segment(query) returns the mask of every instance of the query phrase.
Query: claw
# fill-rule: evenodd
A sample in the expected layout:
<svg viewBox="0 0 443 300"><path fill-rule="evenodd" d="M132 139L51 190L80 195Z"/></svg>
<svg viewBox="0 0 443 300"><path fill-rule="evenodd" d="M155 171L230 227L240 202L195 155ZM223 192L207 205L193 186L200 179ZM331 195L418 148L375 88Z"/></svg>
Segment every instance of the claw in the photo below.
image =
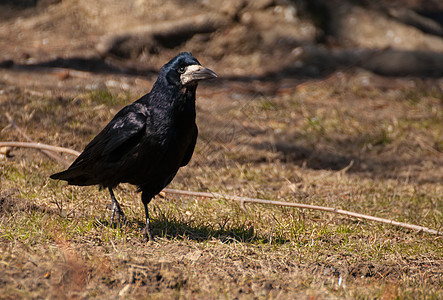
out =
<svg viewBox="0 0 443 300"><path fill-rule="evenodd" d="M111 188L109 188L110 193L112 201L112 208L110 221L110 225L114 224L114 218L117 213L117 227L119 227L126 222L126 217L117 200L116 199L114 194Z"/></svg>
<svg viewBox="0 0 443 300"><path fill-rule="evenodd" d="M154 238L150 224L149 216L146 221L146 225L144 229L143 230L143 236L146 241L151 242L149 241L154 241Z"/></svg>

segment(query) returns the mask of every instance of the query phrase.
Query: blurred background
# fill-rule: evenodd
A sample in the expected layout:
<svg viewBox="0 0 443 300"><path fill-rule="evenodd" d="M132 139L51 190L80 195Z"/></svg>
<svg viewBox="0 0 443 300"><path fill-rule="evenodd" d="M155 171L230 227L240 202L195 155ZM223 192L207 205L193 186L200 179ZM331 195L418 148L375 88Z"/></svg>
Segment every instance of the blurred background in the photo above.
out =
<svg viewBox="0 0 443 300"><path fill-rule="evenodd" d="M218 72L226 76L261 76L266 75L276 77L308 75L319 76L351 66L363 68L377 74L401 76L410 75L438 77L443 73L443 4L439 0L352 1L344 0L322 1L295 0L291 1L267 0L250 1L242 0L215 1L211 0L191 1L182 0L166 1L133 0L129 1L99 0L91 1L73 0L4 0L0 2L1 38L1 64L4 68L12 64L71 68L98 72L118 70L127 73L150 69L157 70L166 60L180 51L191 51L198 57L217 66ZM124 60L123 66L109 60L109 57Z"/></svg>

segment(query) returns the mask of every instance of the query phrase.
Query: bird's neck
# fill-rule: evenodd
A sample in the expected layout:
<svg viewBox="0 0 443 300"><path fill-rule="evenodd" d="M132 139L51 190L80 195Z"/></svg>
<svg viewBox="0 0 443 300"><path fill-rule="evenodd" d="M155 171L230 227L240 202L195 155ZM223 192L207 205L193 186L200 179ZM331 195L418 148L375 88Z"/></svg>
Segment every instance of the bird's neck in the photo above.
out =
<svg viewBox="0 0 443 300"><path fill-rule="evenodd" d="M195 120L195 109L196 89L197 85L192 85L194 86L189 86L180 90L178 94L177 93L178 96L173 99L172 107L174 108L174 114L184 114L188 116L192 116L193 115Z"/></svg>
<svg viewBox="0 0 443 300"><path fill-rule="evenodd" d="M186 88L173 87L175 88L158 88L155 85L150 94L149 101L151 107L156 107L162 111L168 111L177 117L182 114L188 116L195 115L195 106L196 92L197 84L194 85L185 87Z"/></svg>
<svg viewBox="0 0 443 300"><path fill-rule="evenodd" d="M195 85L188 86L180 90L181 95L183 95L182 97L186 98L188 101L188 99L192 99L195 103L196 92L197 84L193 84Z"/></svg>

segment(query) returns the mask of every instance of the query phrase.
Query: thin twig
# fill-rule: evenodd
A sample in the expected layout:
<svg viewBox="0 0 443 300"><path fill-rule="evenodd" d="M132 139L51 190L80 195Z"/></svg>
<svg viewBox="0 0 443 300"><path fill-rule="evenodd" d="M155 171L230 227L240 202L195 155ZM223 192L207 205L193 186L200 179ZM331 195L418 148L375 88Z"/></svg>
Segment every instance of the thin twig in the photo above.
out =
<svg viewBox="0 0 443 300"><path fill-rule="evenodd" d="M90 199L86 198L85 199L77 203L66 215L66 217L68 217L82 204L86 201Z"/></svg>
<svg viewBox="0 0 443 300"><path fill-rule="evenodd" d="M6 117L9 121L11 126L15 128L27 141L31 143L36 143L17 125L11 115L7 112L5 114ZM66 166L68 166L70 165L67 161L51 152L46 150L41 150L41 152L45 154L47 156L61 163Z"/></svg>
<svg viewBox="0 0 443 300"><path fill-rule="evenodd" d="M354 160L351 160L349 164L345 167L337 172L340 172L338 173L345 174L354 164Z"/></svg>
<svg viewBox="0 0 443 300"><path fill-rule="evenodd" d="M46 150L54 152L60 152L70 154L75 156L79 156L80 152L74 150L69 148L55 146L51 146L46 144L37 143L25 142L0 142L0 147L15 147L30 148L42 150Z"/></svg>
<svg viewBox="0 0 443 300"><path fill-rule="evenodd" d="M425 227L402 222L366 215L339 209L328 207L280 201L276 201L261 199L220 194L216 193L202 192L188 191L172 189L163 189L163 192L173 194L192 196L201 197L222 199L240 202L241 203L257 203L299 208L323 211L334 213L367 220L383 223L428 233L442 236L443 232ZM80 153L74 150L67 148L35 143L9 142L0 142L0 147L6 146L15 147L21 147L34 148L67 153L78 156Z"/></svg>
<svg viewBox="0 0 443 300"><path fill-rule="evenodd" d="M276 201L261 199L226 195L222 195L217 193L201 192L188 191L172 189L162 189L166 193L211 198L215 198L236 201L242 203L255 203L275 205L300 208L330 212L338 214L345 215L362 219L379 222L425 232L442 236L443 232L432 229L425 227L392 220L371 216L348 211L329 207L295 203L291 202Z"/></svg>

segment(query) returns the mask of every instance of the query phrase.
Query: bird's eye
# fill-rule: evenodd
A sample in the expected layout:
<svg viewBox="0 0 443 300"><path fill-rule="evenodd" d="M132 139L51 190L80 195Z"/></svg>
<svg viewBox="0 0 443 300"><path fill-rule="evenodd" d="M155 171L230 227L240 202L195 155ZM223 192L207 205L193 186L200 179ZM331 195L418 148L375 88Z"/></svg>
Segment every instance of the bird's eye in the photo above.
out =
<svg viewBox="0 0 443 300"><path fill-rule="evenodd" d="M178 70L179 73L181 74L185 72L185 67L180 67Z"/></svg>

